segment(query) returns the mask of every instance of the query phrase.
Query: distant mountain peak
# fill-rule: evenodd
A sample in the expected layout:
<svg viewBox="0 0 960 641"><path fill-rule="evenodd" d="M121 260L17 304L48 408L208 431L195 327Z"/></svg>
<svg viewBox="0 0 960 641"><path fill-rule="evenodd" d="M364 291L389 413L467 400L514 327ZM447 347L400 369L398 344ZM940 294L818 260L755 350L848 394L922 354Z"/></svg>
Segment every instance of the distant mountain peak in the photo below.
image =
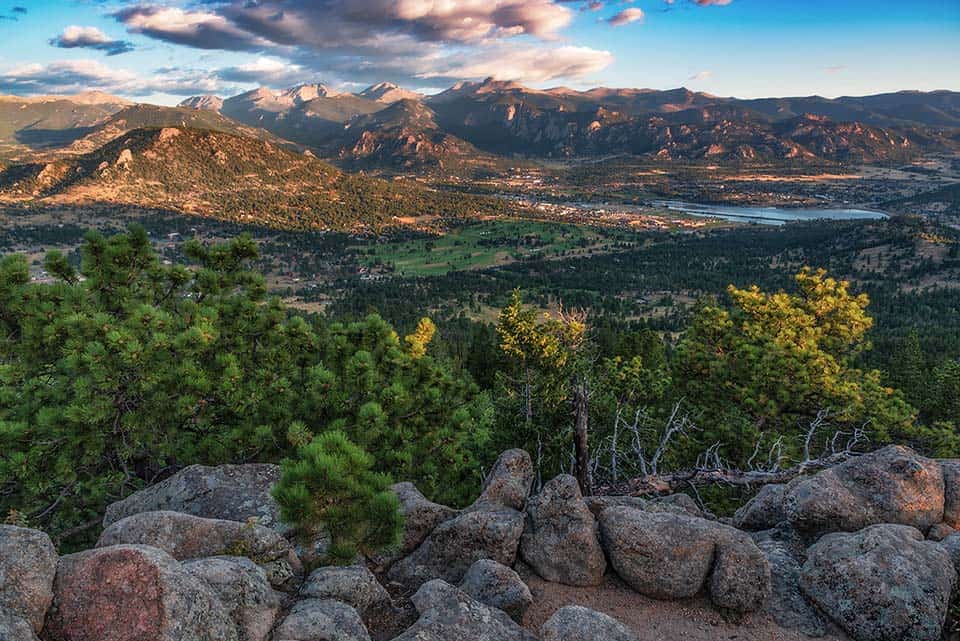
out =
<svg viewBox="0 0 960 641"><path fill-rule="evenodd" d="M409 90L404 89L392 82L383 82L375 84L355 95L374 101L388 104L397 102L401 100L419 100L423 98L423 95Z"/></svg>
<svg viewBox="0 0 960 641"><path fill-rule="evenodd" d="M218 112L222 109L224 100L216 95L205 95L193 96L182 101L178 106L188 108L213 111Z"/></svg>
<svg viewBox="0 0 960 641"><path fill-rule="evenodd" d="M290 100L295 104L300 104L318 98L332 98L343 94L343 92L336 91L327 85L322 83L314 84L303 84L281 91L278 97L282 100Z"/></svg>

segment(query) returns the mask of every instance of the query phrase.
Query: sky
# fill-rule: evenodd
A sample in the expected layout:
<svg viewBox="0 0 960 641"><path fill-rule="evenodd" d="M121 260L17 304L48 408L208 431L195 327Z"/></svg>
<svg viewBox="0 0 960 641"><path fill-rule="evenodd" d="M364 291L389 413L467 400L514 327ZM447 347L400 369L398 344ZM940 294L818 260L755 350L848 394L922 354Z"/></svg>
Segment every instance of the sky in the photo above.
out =
<svg viewBox="0 0 960 641"><path fill-rule="evenodd" d="M960 90L960 0L181 0L0 0L0 93L24 95L65 94L94 89L145 102L174 104L188 96L202 94L232 95L260 86L279 88L321 81L339 90L354 91L383 80L430 93L462 80L476 81L490 76L543 88L560 85L583 89L597 86L666 89L683 86L717 95L743 97L863 95L902 90Z"/></svg>

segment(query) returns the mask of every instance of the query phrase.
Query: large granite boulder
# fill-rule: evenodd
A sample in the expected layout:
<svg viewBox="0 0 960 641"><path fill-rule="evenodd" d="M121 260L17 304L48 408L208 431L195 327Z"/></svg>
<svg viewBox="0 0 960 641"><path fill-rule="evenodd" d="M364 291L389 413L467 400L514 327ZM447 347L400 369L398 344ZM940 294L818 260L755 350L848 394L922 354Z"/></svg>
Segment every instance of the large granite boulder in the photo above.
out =
<svg viewBox="0 0 960 641"><path fill-rule="evenodd" d="M789 542L768 538L757 542L758 548L764 553L771 571L771 593L764 606L765 610L779 626L788 629L797 630L809 637L821 637L827 634L827 622L803 595L800 586L801 563L794 554Z"/></svg>
<svg viewBox="0 0 960 641"><path fill-rule="evenodd" d="M944 507L943 522L950 527L956 530L960 530L960 459L940 460L944 481Z"/></svg>
<svg viewBox="0 0 960 641"><path fill-rule="evenodd" d="M273 626L281 605L281 598L272 588L263 569L244 557L220 556L183 562L183 568L192 575L205 581L217 595L237 627L239 641L266 641Z"/></svg>
<svg viewBox="0 0 960 641"><path fill-rule="evenodd" d="M398 549L375 555L372 559L378 566L386 567L415 550L438 525L453 518L457 515L457 511L449 507L429 501L416 487L412 482L395 483L391 488L400 500L400 511L404 518L404 530L402 542Z"/></svg>
<svg viewBox="0 0 960 641"><path fill-rule="evenodd" d="M59 558L54 585L54 599L46 620L45 636L61 641L238 641L237 628L217 595L208 584L185 570L180 563L161 550L147 546L121 545L82 552Z"/></svg>
<svg viewBox="0 0 960 641"><path fill-rule="evenodd" d="M333 566L319 568L310 574L300 590L300 596L315 599L332 599L351 605L361 614L365 614L368 610L388 608L390 604L390 596L373 574L364 564L343 567Z"/></svg>
<svg viewBox="0 0 960 641"><path fill-rule="evenodd" d="M404 518L404 535L401 549L401 553L408 553L416 549L436 526L456 516L457 511L452 508L430 501L419 491L413 483L406 482L393 485L392 490L398 497L400 501L400 510Z"/></svg>
<svg viewBox="0 0 960 641"><path fill-rule="evenodd" d="M243 523L231 520L205 518L172 511L140 512L115 522L101 534L97 547L125 544L147 545L159 548L179 560L225 555L247 557L265 569L272 585L283 586L293 577L302 574L302 564L288 541L274 530L253 522Z"/></svg>
<svg viewBox="0 0 960 641"><path fill-rule="evenodd" d="M603 510L612 507L627 507L652 512L664 512L710 519L716 518L713 515L701 509L693 499L686 494L678 493L648 499L634 496L612 495L584 497L584 501L590 511L598 518Z"/></svg>
<svg viewBox="0 0 960 641"><path fill-rule="evenodd" d="M0 641L39 641L32 626L24 619L0 609Z"/></svg>
<svg viewBox="0 0 960 641"><path fill-rule="evenodd" d="M590 496L583 499L588 508L594 516L598 518L603 511L609 508L616 507L627 507L642 510L646 510L651 503L642 497L626 496L604 496Z"/></svg>
<svg viewBox="0 0 960 641"><path fill-rule="evenodd" d="M516 510L523 510L534 479L534 473L531 458L527 452L521 449L513 449L502 452L485 480L481 494L472 506L467 510L490 509L507 507Z"/></svg>
<svg viewBox="0 0 960 641"><path fill-rule="evenodd" d="M593 515L583 500L577 480L571 475L560 475L548 482L540 493L529 500L526 511L526 522L520 545L520 553L524 561L545 580L576 586L598 585L602 581L606 566L606 561L598 536L598 528Z"/></svg>
<svg viewBox="0 0 960 641"><path fill-rule="evenodd" d="M748 534L728 526L716 525L713 530L716 543L715 560L708 584L711 601L718 607L737 613L753 612L761 609L770 592L771 576L770 568L765 556Z"/></svg>
<svg viewBox="0 0 960 641"><path fill-rule="evenodd" d="M533 601L531 591L515 571L492 560L482 559L470 566L459 587L464 592L474 599L484 604L504 611L516 621L521 622L524 614Z"/></svg>
<svg viewBox="0 0 960 641"><path fill-rule="evenodd" d="M669 513L652 513L625 507L612 507L604 510L600 516L600 532L612 566L623 580L637 591L647 596L662 599L674 599L692 597L703 588L714 562L716 546L711 524L703 520Z"/></svg>
<svg viewBox="0 0 960 641"><path fill-rule="evenodd" d="M512 566L516 559L517 551L524 526L524 517L520 512L509 508L500 508L465 512L457 517L439 525L414 552L392 566L388 574L390 579L411 587L416 587L434 578L441 578L450 583L458 583L472 564L479 559L491 559L507 566Z"/></svg>
<svg viewBox="0 0 960 641"><path fill-rule="evenodd" d="M914 528L901 525L875 525L854 533L835 533L824 536L808 550L808 558L802 569L800 585L805 595L851 636L860 641L936 641L940 639L957 575L948 553L939 543L924 541L921 533Z"/></svg>
<svg viewBox="0 0 960 641"><path fill-rule="evenodd" d="M481 603L455 587L438 579L426 583L413 595L413 602L420 616L416 623L392 641L536 641L535 637L523 629L504 612Z"/></svg>
<svg viewBox="0 0 960 641"><path fill-rule="evenodd" d="M52 588L58 559L57 551L46 534L37 530L0 524L0 612L5 611L12 622L16 618L26 621L38 634L43 626L44 618L53 598ZM18 624L8 623L12 630Z"/></svg>
<svg viewBox="0 0 960 641"><path fill-rule="evenodd" d="M855 458L792 484L784 499L784 508L789 521L799 530L814 534L843 531L856 531L871 525L886 523L909 525L924 531L944 518L944 481L942 467L937 461L923 457L906 447L888 446L878 451Z"/></svg>
<svg viewBox="0 0 960 641"><path fill-rule="evenodd" d="M353 607L335 600L325 599L305 599L295 603L291 610L274 632L272 641L370 641L370 636L359 615Z"/></svg>
<svg viewBox="0 0 960 641"><path fill-rule="evenodd" d="M770 573L765 557L748 535L731 527L709 520L672 513L650 512L624 507L605 508L600 517L601 537L613 567L621 578L641 594L660 599L675 599L691 597L707 587L715 604L734 613L745 613L759 609L769 591Z"/></svg>
<svg viewBox="0 0 960 641"><path fill-rule="evenodd" d="M755 497L739 508L735 513L733 519L733 525L738 528L744 530L756 531L769 529L774 527L779 523L787 519L783 504L788 484L770 484L762 487Z"/></svg>
<svg viewBox="0 0 960 641"><path fill-rule="evenodd" d="M540 641L639 641L636 633L615 619L605 614L580 606L566 606L556 611L542 626L540 632Z"/></svg>
<svg viewBox="0 0 960 641"><path fill-rule="evenodd" d="M102 524L107 527L121 519L142 512L169 510L206 518L231 520L244 522L254 517L262 525L284 530L279 518L279 508L269 491L279 478L280 472L278 465L262 464L245 464L241 465L223 465L215 467L192 465L161 482L143 489L107 507Z"/></svg>
<svg viewBox="0 0 960 641"><path fill-rule="evenodd" d="M960 533L955 533L938 542L947 552L953 563L958 575L960 575Z"/></svg>

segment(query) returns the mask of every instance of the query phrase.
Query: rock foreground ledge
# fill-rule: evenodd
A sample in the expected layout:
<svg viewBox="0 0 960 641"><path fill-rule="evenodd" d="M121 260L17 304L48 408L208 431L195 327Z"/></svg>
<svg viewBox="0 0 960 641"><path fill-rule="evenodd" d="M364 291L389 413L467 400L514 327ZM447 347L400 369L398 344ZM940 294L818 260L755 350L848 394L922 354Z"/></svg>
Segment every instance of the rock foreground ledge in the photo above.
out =
<svg viewBox="0 0 960 641"><path fill-rule="evenodd" d="M410 482L393 485L407 522L400 546L348 567L318 567L310 550L277 520L277 505L269 494L279 469L270 465L192 466L109 507L97 548L59 557L47 534L22 527L0 526L0 641L364 641L391 638L397 641L587 641L636 641L644 623L632 618L633 629L606 613L572 604L576 591L599 591L615 583L622 592L669 600L707 597L728 622L737 622L755 612L812 637L841 629L855 641L941 641L950 603L956 598L960 560L960 460L934 461L903 447L888 447L791 483L765 488L731 520L714 518L684 494L645 500L637 497L582 497L574 477L560 475L532 495L533 469L528 453L511 449L499 457L474 504L460 511L428 501ZM536 634L518 623L531 618L543 624ZM555 596L545 596L543 585L556 585ZM602 611L607 604L598 599L590 604ZM748 619L742 638L752 634Z"/></svg>

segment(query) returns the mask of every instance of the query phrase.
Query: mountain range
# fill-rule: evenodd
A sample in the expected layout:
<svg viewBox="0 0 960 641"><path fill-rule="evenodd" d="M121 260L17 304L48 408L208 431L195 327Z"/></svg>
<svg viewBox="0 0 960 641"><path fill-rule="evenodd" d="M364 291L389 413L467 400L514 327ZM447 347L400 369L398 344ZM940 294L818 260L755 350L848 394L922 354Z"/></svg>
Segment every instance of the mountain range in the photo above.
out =
<svg viewBox="0 0 960 641"><path fill-rule="evenodd" d="M261 88L225 98L211 95L186 98L178 108L136 104L104 94L38 98L0 97L0 161L21 162L67 154L87 153L114 138L140 127L194 127L251 137L301 151L305 149L348 168L416 171L474 166L509 158L559 158L629 154L663 160L830 162L864 163L902 160L922 152L960 149L960 92L902 92L863 97L735 99L682 89L668 90L595 88L584 92L568 88L534 89L512 82L488 79L482 82L461 82L435 95L425 96L390 83L379 83L357 93L343 93L323 84L307 84L280 90Z"/></svg>
<svg viewBox="0 0 960 641"><path fill-rule="evenodd" d="M516 83L489 79L482 82L462 82L436 95L422 97L385 82L356 94L335 93L323 85L309 85L281 91L258 89L219 102L209 97L192 98L182 104L215 111L248 125L262 127L281 137L310 147L324 156L348 160L361 166L418 168L488 155L501 156L563 157L631 154L678 160L791 160L869 162L902 159L923 150L953 149L960 143L960 92L904 92L857 98L830 99L818 97L746 100L718 97L685 89L665 90L596 88L585 92L562 87L544 90L532 89Z"/></svg>

